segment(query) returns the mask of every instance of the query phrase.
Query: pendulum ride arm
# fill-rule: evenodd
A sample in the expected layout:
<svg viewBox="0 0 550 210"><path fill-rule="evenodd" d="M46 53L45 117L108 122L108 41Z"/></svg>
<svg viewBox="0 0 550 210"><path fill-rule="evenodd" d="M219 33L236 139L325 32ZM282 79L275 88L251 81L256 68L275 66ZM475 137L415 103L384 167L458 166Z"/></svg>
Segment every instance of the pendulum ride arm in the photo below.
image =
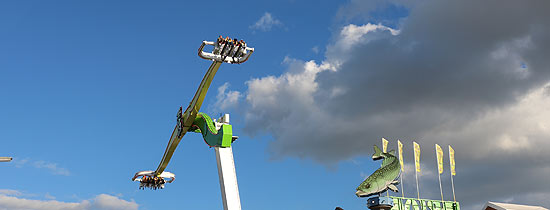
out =
<svg viewBox="0 0 550 210"><path fill-rule="evenodd" d="M181 109L178 113L178 123L174 129L171 135L170 139L163 156L161 161L155 172L156 175L160 175L164 170L168 164L177 146L190 127L198 113L210 85L215 75L222 62L214 61L210 66L207 72L202 80L200 85L191 102L181 117Z"/></svg>
<svg viewBox="0 0 550 210"><path fill-rule="evenodd" d="M247 61L255 49L247 47L245 42L236 40L224 39L220 36L216 42L203 41L202 45L199 47L198 54L201 58L213 61L202 80L194 96L184 112L180 106L177 116L177 123L171 135L170 139L160 163L155 171L141 171L135 174L132 180L140 182L140 189L148 188L159 189L164 188L165 181L169 183L175 180L175 174L164 171L168 164L177 146L184 135L188 132L194 132L201 133L205 142L211 147L214 147L216 154L223 204L225 210L241 210L240 200L233 156L231 145L234 140L239 137L232 136L232 127L229 123L229 115L226 114L216 121L211 119L208 115L199 112L209 87L217 71L222 63L235 63L239 64ZM202 51L205 45L213 45L214 49L211 53Z"/></svg>
<svg viewBox="0 0 550 210"><path fill-rule="evenodd" d="M223 48L221 43L217 42L213 42L203 41L198 50L198 54L201 58L213 61L202 80L194 96L186 110L182 113L181 106L178 115L178 122L171 135L170 139L160 163L155 172L155 175L160 175L164 170L168 164L177 146L183 137L192 125L195 120L203 102L209 87L218 69L223 62L230 63L235 63L239 64L247 61L250 56L253 52L254 48L246 47L243 41L243 46L238 48L240 50L234 50L234 46L229 47L226 43ZM204 45L212 45L217 48L226 49L219 52L208 53L203 51Z"/></svg>

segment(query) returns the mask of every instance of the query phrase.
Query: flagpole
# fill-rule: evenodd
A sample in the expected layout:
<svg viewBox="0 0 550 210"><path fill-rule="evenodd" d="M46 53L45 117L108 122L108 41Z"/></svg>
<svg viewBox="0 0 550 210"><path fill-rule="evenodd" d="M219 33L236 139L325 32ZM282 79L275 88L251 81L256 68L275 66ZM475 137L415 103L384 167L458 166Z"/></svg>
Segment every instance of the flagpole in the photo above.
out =
<svg viewBox="0 0 550 210"><path fill-rule="evenodd" d="M451 185L453 189L453 201L456 202L455 191L455 184L453 180L453 176L456 175L455 166L455 150L449 144L449 163L451 174Z"/></svg>
<svg viewBox="0 0 550 210"><path fill-rule="evenodd" d="M420 199L419 194L419 190L418 177L418 173L415 169L415 173L416 181L417 191L418 199Z"/></svg>
<svg viewBox="0 0 550 210"><path fill-rule="evenodd" d="M452 185L453 197L454 202L456 202L455 192L453 179L453 175L451 173L451 181Z"/></svg>
<svg viewBox="0 0 550 210"><path fill-rule="evenodd" d="M403 153L402 149L403 145L400 141L399 139L398 142L398 152L401 169L400 172L400 182L401 186L402 198L404 198L403 174L404 172L403 156L402 152Z"/></svg>
<svg viewBox="0 0 550 210"><path fill-rule="evenodd" d="M402 190L401 189L402 193L402 198L404 198L403 182L403 176L402 178L403 174L402 172L400 178L401 182L401 186Z"/></svg>
<svg viewBox="0 0 550 210"><path fill-rule="evenodd" d="M454 154L454 150L449 144L449 156L450 170L451 180L453 196L453 201L456 202L455 192L454 185L453 176L456 175L455 166Z"/></svg>
<svg viewBox="0 0 550 210"><path fill-rule="evenodd" d="M438 172L439 182L440 189L441 195L441 200L443 203L443 198L442 187L440 174Z"/></svg>

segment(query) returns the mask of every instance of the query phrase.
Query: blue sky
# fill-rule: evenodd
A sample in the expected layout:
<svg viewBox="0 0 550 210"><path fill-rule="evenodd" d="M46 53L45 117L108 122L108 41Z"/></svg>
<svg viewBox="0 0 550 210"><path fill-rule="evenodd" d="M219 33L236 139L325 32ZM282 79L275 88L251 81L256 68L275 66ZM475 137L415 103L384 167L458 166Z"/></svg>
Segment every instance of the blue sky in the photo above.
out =
<svg viewBox="0 0 550 210"><path fill-rule="evenodd" d="M292 55L304 59L320 58L334 26L334 16L339 5L329 1L320 3L287 1L279 2L260 2L252 1L239 3L239 8L224 8L227 2L187 3L175 1L153 2L139 1L58 1L54 2L34 1L0 2L0 51L1 143L0 154L16 158L13 162L4 164L1 169L4 180L0 188L20 191L23 198L42 200L54 199L65 202L81 202L105 193L139 204L139 209L179 209L186 208L217 209L222 208L214 152L205 145L198 135L186 135L167 170L176 173L178 180L162 191L141 191L129 180L136 171L156 168L175 122L175 114L178 108L187 104L210 63L197 57L195 52L202 40L212 40L220 34L244 39L258 50L250 61L241 65L223 64L211 87L203 111L214 101L217 88L228 81L232 89L243 90L248 79L278 73L285 69L281 64L285 56ZM333 170L306 160L288 159L272 161L265 151L270 137L241 136L234 148L243 209L279 209L293 206L297 209L334 207L345 203L361 205L361 201L354 197L353 189L362 179L360 172L366 170L367 163L361 165L345 162ZM252 27L267 11L281 23L266 31ZM319 199L322 194L338 195L330 199ZM239 124L234 124L235 133L241 133ZM240 117L232 114L235 122ZM320 52L311 51L316 46Z"/></svg>
<svg viewBox="0 0 550 210"><path fill-rule="evenodd" d="M550 5L545 1L515 2L442 2L426 0L416 2L392 1L288 1L206 2L146 1L3 1L0 6L0 156L13 156L15 161L0 164L0 208L13 209L14 203L39 209L222 209L214 151L206 146L199 135L189 134L182 140L166 170L176 174L177 180L161 191L140 190L130 179L136 171L155 169L162 156L175 122L178 108L189 103L210 62L199 58L196 51L202 40L213 40L219 35L242 38L257 49L249 61L240 65L223 64L211 85L201 111L215 116L230 112L234 131L240 137L233 145L243 209L334 209L337 205L347 209L364 209L365 201L354 196L355 187L380 164L370 160L373 144L379 144L382 136L391 140L390 147L395 147L397 138L405 143L405 194L413 198L416 193L412 171L412 140L422 145L423 172L420 177L421 197L439 199L433 144L454 145L457 155L458 173L455 180L458 199L465 209L479 209L486 200L548 206L550 182L544 174L549 173L550 103L550 50L550 26L547 21ZM446 173L442 178L446 200L450 198L450 182Z"/></svg>

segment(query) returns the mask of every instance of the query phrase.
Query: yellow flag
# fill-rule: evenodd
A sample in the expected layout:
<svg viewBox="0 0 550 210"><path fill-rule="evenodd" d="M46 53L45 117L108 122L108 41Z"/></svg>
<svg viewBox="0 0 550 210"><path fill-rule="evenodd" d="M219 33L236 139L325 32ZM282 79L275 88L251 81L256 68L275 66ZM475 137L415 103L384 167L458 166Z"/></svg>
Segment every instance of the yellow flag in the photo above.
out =
<svg viewBox="0 0 550 210"><path fill-rule="evenodd" d="M386 153L387 153L387 150L388 140L387 140L384 138L382 138L383 152Z"/></svg>
<svg viewBox="0 0 550 210"><path fill-rule="evenodd" d="M402 149L403 145L400 141L399 139L398 141L398 145L399 159L401 167L402 172L404 172L404 168L403 155L403 151Z"/></svg>
<svg viewBox="0 0 550 210"><path fill-rule="evenodd" d="M417 172L421 172L420 167L420 148L419 143L418 145L415 141L414 143L413 141L414 149L415 164L416 170Z"/></svg>
<svg viewBox="0 0 550 210"><path fill-rule="evenodd" d="M453 148L449 145L449 150L450 166L451 173L454 177L456 174L455 168L455 164L454 153L455 153Z"/></svg>
<svg viewBox="0 0 550 210"><path fill-rule="evenodd" d="M438 166L439 174L442 174L443 172L443 152L441 147L437 144L435 144L436 149L436 153Z"/></svg>

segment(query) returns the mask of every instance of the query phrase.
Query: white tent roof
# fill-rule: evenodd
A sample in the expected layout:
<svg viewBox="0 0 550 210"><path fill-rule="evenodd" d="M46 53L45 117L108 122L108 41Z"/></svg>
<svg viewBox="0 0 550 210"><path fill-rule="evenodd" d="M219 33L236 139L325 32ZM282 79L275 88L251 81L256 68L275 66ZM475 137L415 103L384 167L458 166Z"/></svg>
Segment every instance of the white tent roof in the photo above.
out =
<svg viewBox="0 0 550 210"><path fill-rule="evenodd" d="M482 210L486 210L488 206L489 207L490 207L497 210L549 210L549 209L539 206L520 205L516 204L503 203L491 202L490 201L486 203Z"/></svg>

